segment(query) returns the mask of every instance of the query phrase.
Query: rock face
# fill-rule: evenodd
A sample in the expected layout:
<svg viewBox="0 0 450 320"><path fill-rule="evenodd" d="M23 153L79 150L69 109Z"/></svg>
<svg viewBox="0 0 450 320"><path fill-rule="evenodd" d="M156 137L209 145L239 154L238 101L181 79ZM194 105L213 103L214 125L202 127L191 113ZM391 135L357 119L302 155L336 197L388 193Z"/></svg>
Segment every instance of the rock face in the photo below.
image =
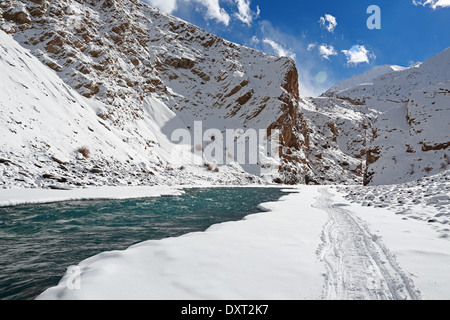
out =
<svg viewBox="0 0 450 320"><path fill-rule="evenodd" d="M364 171L366 164L366 147L372 136L372 124L376 117L376 113L365 106L358 105L343 99L324 97L317 98L303 98L300 104L300 108L308 128L307 134L308 148L305 149L307 162L309 168L305 182L312 184L362 184Z"/></svg>

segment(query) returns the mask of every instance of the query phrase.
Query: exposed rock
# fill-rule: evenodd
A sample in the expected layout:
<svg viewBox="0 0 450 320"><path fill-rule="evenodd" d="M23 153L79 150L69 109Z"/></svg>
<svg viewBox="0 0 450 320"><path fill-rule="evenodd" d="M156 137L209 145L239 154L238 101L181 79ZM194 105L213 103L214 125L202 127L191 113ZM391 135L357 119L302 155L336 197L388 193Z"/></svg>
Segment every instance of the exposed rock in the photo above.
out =
<svg viewBox="0 0 450 320"><path fill-rule="evenodd" d="M165 64L166 64L177 69L181 69L179 68L186 69L192 69L195 65L195 61L191 60L187 58L169 58L165 60Z"/></svg>
<svg viewBox="0 0 450 320"><path fill-rule="evenodd" d="M240 105L244 105L245 104L253 97L254 91L250 91L248 92L244 95L237 99L236 102L240 104Z"/></svg>
<svg viewBox="0 0 450 320"><path fill-rule="evenodd" d="M25 6L20 6L22 7L14 7L9 10L10 11L5 11L3 14L4 19L14 22L20 25L29 23L33 22Z"/></svg>
<svg viewBox="0 0 450 320"><path fill-rule="evenodd" d="M65 162L55 157L52 157L52 160L61 165L64 165L68 163L66 162Z"/></svg>
<svg viewBox="0 0 450 320"><path fill-rule="evenodd" d="M448 142L444 143L436 144L432 145L428 145L425 143L423 143L422 150L422 151L426 152L431 151L436 151L448 149L450 145L450 142Z"/></svg>

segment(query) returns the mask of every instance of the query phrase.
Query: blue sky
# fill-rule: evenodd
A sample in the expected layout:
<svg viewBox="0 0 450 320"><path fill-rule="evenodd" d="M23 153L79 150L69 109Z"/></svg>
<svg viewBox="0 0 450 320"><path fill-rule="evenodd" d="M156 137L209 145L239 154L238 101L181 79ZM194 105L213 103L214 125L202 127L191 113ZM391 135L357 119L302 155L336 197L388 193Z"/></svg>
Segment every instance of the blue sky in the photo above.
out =
<svg viewBox="0 0 450 320"><path fill-rule="evenodd" d="M300 72L300 89L303 95L318 95L336 82L364 72L377 65L392 64L407 66L429 58L450 46L450 0L277 0L145 0L150 4L233 42L245 45L272 54L290 56L295 59ZM370 5L377 5L381 11L381 29L370 30L367 26L367 21L371 14L366 13Z"/></svg>

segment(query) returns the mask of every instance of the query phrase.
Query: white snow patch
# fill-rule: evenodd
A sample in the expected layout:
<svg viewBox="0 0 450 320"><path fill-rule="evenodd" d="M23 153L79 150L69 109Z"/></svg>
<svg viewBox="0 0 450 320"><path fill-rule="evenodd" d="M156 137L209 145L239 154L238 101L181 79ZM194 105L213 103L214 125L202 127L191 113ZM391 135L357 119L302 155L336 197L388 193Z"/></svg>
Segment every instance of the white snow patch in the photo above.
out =
<svg viewBox="0 0 450 320"><path fill-rule="evenodd" d="M66 190L32 189L4 189L0 190L0 207L27 204L45 203L66 201L79 200L112 200L144 198L156 197L173 195L180 195L184 193L180 188L157 186L152 186L148 187L99 187L82 189Z"/></svg>

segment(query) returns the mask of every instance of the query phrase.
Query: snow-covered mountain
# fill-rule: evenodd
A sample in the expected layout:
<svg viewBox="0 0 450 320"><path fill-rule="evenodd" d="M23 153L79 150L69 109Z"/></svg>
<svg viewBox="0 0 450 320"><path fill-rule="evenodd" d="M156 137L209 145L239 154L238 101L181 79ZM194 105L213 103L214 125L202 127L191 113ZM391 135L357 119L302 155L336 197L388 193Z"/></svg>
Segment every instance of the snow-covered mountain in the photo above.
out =
<svg viewBox="0 0 450 320"><path fill-rule="evenodd" d="M338 93L345 90L356 87L360 85L372 83L375 79L383 75L396 71L400 71L406 69L400 66L390 65L383 65L381 66L377 66L371 69L367 72L363 74L355 76L349 79L339 82L333 86L327 91L330 93Z"/></svg>
<svg viewBox="0 0 450 320"><path fill-rule="evenodd" d="M134 172L147 182L150 171L149 164L164 161L172 163L183 163L183 159L173 158L171 149L175 147L159 129L161 124L149 117L136 122L140 130L140 134L148 138L148 145L134 144L127 139L128 135L97 116L95 112L96 108L106 108L102 102L85 98L67 85L52 71L5 33L0 30L0 64L2 72L0 73L1 107L0 120L2 124L0 130L1 160L3 164L0 168L2 173L0 183L18 185L25 184L41 186L58 183L88 184L95 179L100 183L119 182L126 171ZM157 109L160 122L170 120L174 122L181 122L172 112L155 98L148 97L148 101ZM137 163L141 163L139 170L131 164L130 159L134 159ZM148 148L155 149L155 153L146 152ZM155 145L149 141L158 141ZM110 170L103 170L106 165ZM129 178L121 182L127 183Z"/></svg>
<svg viewBox="0 0 450 320"><path fill-rule="evenodd" d="M151 7L139 0L66 1L26 0L4 0L0 4L1 95L0 138L0 186L14 186L63 188L72 185L96 185L225 183L241 184L270 182L320 184L374 184L402 182L446 169L448 144L448 91L450 49L423 63L412 67L380 66L360 76L338 83L320 98L299 98L298 72L293 60L270 55L226 41L186 22ZM193 163L193 151L199 148L191 143L180 145L171 141L171 134L178 129L187 129L194 135L194 121L202 121L203 131L214 128L224 133L226 129L280 129L281 159L272 159L271 163L280 169L277 175L262 179L258 174L266 165L258 161L258 166L218 165L199 158L200 166Z"/></svg>
<svg viewBox="0 0 450 320"><path fill-rule="evenodd" d="M444 82L450 80L450 48L447 49L426 61L407 68L394 67L391 72L384 73L368 81L361 76L363 81L354 83L354 85L343 90L339 89L346 85L337 84L324 94L326 96L335 95L342 98L347 98L362 102L373 108L382 107L384 101L401 102L407 102L412 91L427 87L433 84ZM333 88L339 88L334 91ZM371 74L370 70L367 74Z"/></svg>
<svg viewBox="0 0 450 320"><path fill-rule="evenodd" d="M177 129L193 129L193 121L203 120L203 129L281 129L283 142L286 146L297 147L301 137L297 135L298 75L294 62L288 58L279 58L231 43L172 16L163 13L138 0L106 1L3 1L0 6L0 26L28 51L21 49L3 34L5 52L11 47L30 58L22 61L6 55L14 66L3 61L11 74L37 82L40 78L52 74L50 82L66 83L71 95L76 96L73 108L89 105L89 119L72 123L74 135L80 137L86 129L88 134L61 147L62 139L58 134L48 134L52 138L37 137L38 141L20 133L26 153L46 158L51 163L55 153L61 161L76 166L81 160L100 167L110 166L105 161L124 164L125 172L129 172L128 163L138 172L161 172L163 182L175 183L192 182L192 169L204 181L206 176L219 183L235 182L244 183L255 181L254 177L239 166L233 165L220 168L219 173L207 167L194 168L189 150L184 150L187 158L179 157L181 148L170 142L171 134ZM4 135L2 157L10 163L18 163L25 155ZM19 123L30 115L16 109L18 105L5 98L1 101ZM49 113L64 112L64 107L57 103L35 103L35 108ZM53 69L53 73L46 70L28 75L28 64L37 65L31 56L38 58L48 68ZM85 139L85 136L104 131L93 128L92 122L106 129L114 138ZM47 128L55 126L52 117L42 117L38 127ZM84 146L90 150L90 158L80 160L78 149ZM34 171L35 165L27 160L23 171ZM54 172L46 165L47 172L38 172L37 175L54 176ZM33 108L32 102L23 101L25 110ZM36 177L19 183L34 185ZM19 97L21 90L19 86L13 96ZM96 177L88 183L98 183ZM226 175L227 170L234 174ZM181 176L174 180L173 175ZM39 94L30 100L39 98Z"/></svg>
<svg viewBox="0 0 450 320"><path fill-rule="evenodd" d="M371 136L371 124L375 118L375 114L370 110L341 99L322 97L316 98L302 98L299 105L300 112L305 120L306 140L305 156L309 170L306 173L306 183L313 184L362 184L365 165L365 147Z"/></svg>
<svg viewBox="0 0 450 320"><path fill-rule="evenodd" d="M344 100L372 111L375 115L372 127L372 134L366 149L366 161L365 184L386 184L401 183L411 181L447 170L450 154L448 150L450 143L450 47L442 52L426 61L408 68L389 67L375 68L375 74L380 70L389 71L370 79L373 72L369 72L362 76L337 84L323 95L329 99ZM354 86L348 87L349 82Z"/></svg>

